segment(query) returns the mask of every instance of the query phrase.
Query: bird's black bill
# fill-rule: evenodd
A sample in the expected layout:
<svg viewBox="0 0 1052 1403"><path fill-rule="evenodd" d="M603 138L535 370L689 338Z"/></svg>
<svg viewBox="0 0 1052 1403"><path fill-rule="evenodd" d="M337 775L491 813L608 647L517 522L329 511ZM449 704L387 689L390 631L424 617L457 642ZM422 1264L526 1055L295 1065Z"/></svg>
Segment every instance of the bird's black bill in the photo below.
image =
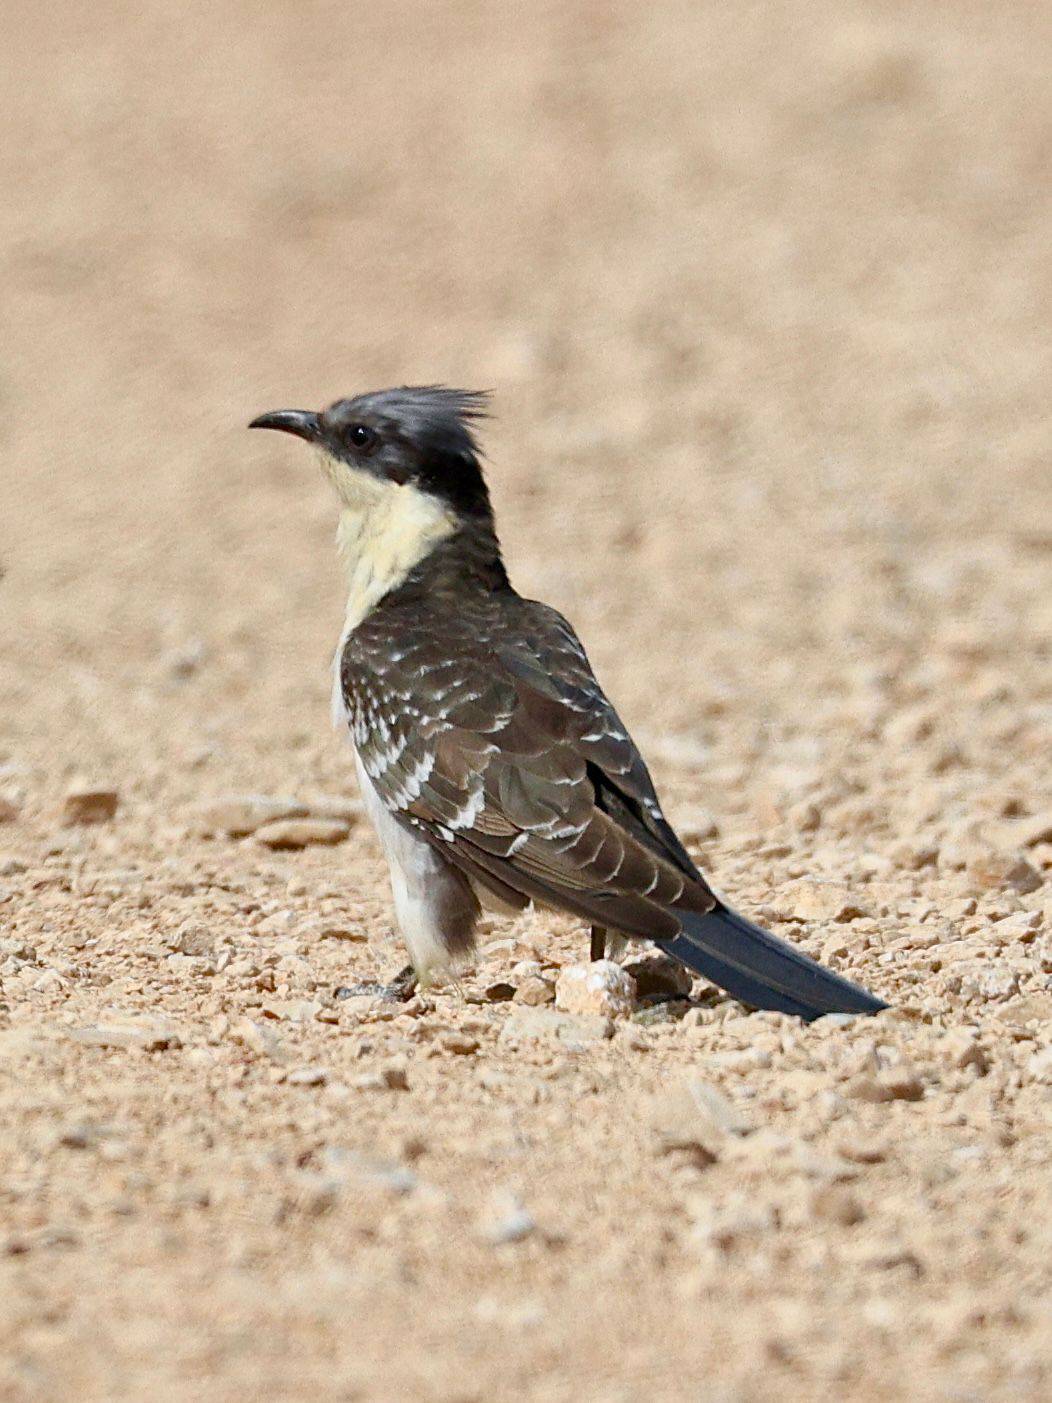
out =
<svg viewBox="0 0 1052 1403"><path fill-rule="evenodd" d="M309 441L313 441L318 437L319 427L317 414L311 411L299 410L280 410L262 414L255 418L248 427L254 429L258 428L278 430L292 434Z"/></svg>

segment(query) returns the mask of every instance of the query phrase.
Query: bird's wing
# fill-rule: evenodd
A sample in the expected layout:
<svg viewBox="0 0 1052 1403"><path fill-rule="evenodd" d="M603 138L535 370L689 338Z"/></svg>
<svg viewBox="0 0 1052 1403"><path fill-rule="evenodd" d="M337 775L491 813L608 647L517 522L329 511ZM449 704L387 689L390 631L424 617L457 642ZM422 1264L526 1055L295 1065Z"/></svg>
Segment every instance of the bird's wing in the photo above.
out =
<svg viewBox="0 0 1052 1403"><path fill-rule="evenodd" d="M674 910L706 912L716 903L662 814L644 761L595 680L582 647L568 624L554 610L512 597L499 613L394 630L382 619L366 620L347 641L341 664L341 681L361 762L382 801L401 821L422 832L466 872L501 892L564 907L597 923L651 939L672 938L681 928Z"/></svg>

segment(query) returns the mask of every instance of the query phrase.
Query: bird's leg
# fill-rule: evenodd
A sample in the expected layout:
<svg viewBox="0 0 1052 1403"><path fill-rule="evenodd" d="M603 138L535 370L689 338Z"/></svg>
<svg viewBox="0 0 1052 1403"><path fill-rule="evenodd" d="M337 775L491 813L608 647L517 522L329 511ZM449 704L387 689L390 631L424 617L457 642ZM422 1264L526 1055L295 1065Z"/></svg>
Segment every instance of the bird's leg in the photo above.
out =
<svg viewBox="0 0 1052 1403"><path fill-rule="evenodd" d="M592 924L590 940L590 960L593 962L604 959L606 955L606 942L607 932L605 927Z"/></svg>
<svg viewBox="0 0 1052 1403"><path fill-rule="evenodd" d="M382 997L391 1001L405 1002L412 998L418 988L417 972L411 963L405 966L388 984L382 987Z"/></svg>

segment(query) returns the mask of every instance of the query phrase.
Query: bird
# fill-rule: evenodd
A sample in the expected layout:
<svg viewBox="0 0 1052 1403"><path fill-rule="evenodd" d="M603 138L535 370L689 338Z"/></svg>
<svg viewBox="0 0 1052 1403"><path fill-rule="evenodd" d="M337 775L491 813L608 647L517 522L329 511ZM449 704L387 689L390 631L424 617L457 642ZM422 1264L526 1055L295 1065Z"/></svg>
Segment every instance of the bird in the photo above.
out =
<svg viewBox="0 0 1052 1403"><path fill-rule="evenodd" d="M338 400L322 411L288 409L259 414L248 427L294 434L314 448L339 500L338 549L346 571L348 608L333 664L333 719L349 731L363 802L388 861L396 920L410 956L404 989L454 980L475 954L475 929L483 905L517 911L534 904L571 913L590 927L593 960L629 940L649 942L746 1005L811 1019L830 1013L875 1014L887 1004L737 912L710 888L663 812L645 761L595 676L574 628L556 609L518 594L508 577L482 463L478 425L488 417L488 395L439 385L386 388Z"/></svg>

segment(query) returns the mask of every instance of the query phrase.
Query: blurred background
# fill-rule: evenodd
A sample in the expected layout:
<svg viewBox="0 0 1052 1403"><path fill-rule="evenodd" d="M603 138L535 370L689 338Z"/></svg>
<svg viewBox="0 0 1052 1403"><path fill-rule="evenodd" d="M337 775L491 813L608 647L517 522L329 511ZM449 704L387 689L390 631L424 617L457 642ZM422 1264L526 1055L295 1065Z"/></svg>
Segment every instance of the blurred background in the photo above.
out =
<svg viewBox="0 0 1052 1403"><path fill-rule="evenodd" d="M754 850L764 836L793 879L809 868L911 883L939 845L946 873L977 822L1039 813L1049 793L1052 494L1049 405L1052 376L1052 7L1037 0L762 0L567 0L529 5L462 0L413 6L318 0L6 3L0 209L0 787L19 814L18 862L63 861L52 815L65 786L81 775L120 791L120 822L99 850L111 864L200 861L180 824L188 806L219 792L353 792L348 755L327 730L328 664L343 615L330 493L309 455L277 436L246 433L252 416L396 383L437 381L494 391L484 440L512 580L571 615L613 700L646 750L676 820L693 817L717 875L762 910ZM384 926L383 875L374 851L339 852L348 892L369 891L373 924ZM128 1390L163 1352L145 1334ZM186 1306L207 1343L213 1297ZM901 1321L899 1362L925 1345ZM394 1355L403 1341L395 1311L383 1336ZM832 1334L846 1305L827 1301Z"/></svg>
<svg viewBox="0 0 1052 1403"><path fill-rule="evenodd" d="M712 3L400 6L345 4L31 6L11 1L4 104L3 472L0 476L4 728L7 742L73 762L82 736L106 766L127 753L129 724L148 735L161 771L212 727L251 765L288 728L314 730L342 605L331 552L332 506L308 456L242 431L254 413L398 382L437 381L494 390L490 474L514 580L571 612L626 715L643 728L696 730L707 703L735 697L757 719L812 708L807 674L898 667L944 633L1012 673L1048 627L1052 242L1049 8L1033 3ZM201 656L206 679L172 705L166 667L188 676Z"/></svg>

